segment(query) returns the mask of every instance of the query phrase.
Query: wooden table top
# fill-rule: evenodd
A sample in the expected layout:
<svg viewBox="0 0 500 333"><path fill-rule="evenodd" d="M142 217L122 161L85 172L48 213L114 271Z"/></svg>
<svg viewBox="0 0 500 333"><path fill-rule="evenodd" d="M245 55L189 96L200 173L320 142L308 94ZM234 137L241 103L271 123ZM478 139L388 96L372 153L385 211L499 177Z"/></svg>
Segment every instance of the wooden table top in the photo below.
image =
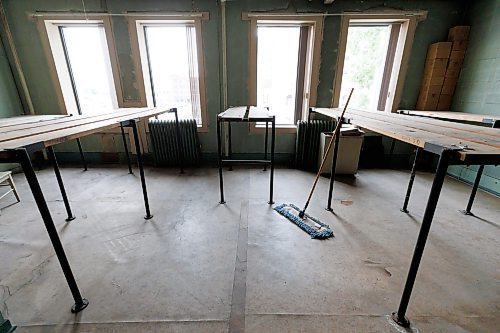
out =
<svg viewBox="0 0 500 333"><path fill-rule="evenodd" d="M500 164L500 130L485 127L451 122L421 117L409 117L405 115L375 111L367 111L352 109L347 109L345 118L350 119L352 123L366 129L425 149L434 146L451 149L457 149L455 158L463 164ZM341 109L335 108L316 108L315 112L331 117L338 118L341 114Z"/></svg>
<svg viewBox="0 0 500 333"><path fill-rule="evenodd" d="M236 107L231 107L217 116L222 120L227 121L259 121L272 120L273 115L270 111L265 108L263 108L252 106L240 106ZM248 114L246 113L248 108Z"/></svg>
<svg viewBox="0 0 500 333"><path fill-rule="evenodd" d="M477 123L488 124L493 124L495 121L500 120L500 116L490 115L475 114L455 111L430 111L408 110L398 110L398 113L417 116L433 118L446 120L459 121L464 121Z"/></svg>
<svg viewBox="0 0 500 333"><path fill-rule="evenodd" d="M93 134L103 130L119 127L120 123L128 120L149 118L168 111L167 109L147 108L122 108L108 113L96 115L81 115L61 116L55 115L25 116L0 119L0 152L6 150L29 146L36 144L40 144L44 147L48 147L66 141L71 140Z"/></svg>

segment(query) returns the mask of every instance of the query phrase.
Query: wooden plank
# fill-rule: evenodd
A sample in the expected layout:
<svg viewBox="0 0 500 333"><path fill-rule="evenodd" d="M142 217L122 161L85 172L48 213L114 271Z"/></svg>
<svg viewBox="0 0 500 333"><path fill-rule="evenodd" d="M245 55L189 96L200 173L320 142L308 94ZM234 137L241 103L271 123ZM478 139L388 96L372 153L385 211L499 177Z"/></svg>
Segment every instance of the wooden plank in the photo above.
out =
<svg viewBox="0 0 500 333"><path fill-rule="evenodd" d="M225 119L243 119L244 116L246 112L247 107L245 106L241 106L237 107L233 107L229 108L225 111L219 114L219 117Z"/></svg>
<svg viewBox="0 0 500 333"><path fill-rule="evenodd" d="M417 120L421 118L411 119L410 123L407 116L395 114L388 114L380 112L373 112L353 109L349 109L345 114L352 118L355 115L362 117L387 121L420 130L440 134L445 134L450 137L457 139L489 145L495 147L500 147L500 131L497 129L485 128L472 125L451 123L434 119ZM453 126L455 125L453 124L461 126L459 127Z"/></svg>
<svg viewBox="0 0 500 333"><path fill-rule="evenodd" d="M460 121L465 121L479 123L485 123L492 124L496 120L500 120L500 116L490 115L474 114L462 112L454 111L429 111L407 110L398 110L399 113L403 114L434 118L440 119L444 119Z"/></svg>
<svg viewBox="0 0 500 333"><path fill-rule="evenodd" d="M219 117L225 120L243 120L246 113L247 106L240 106L238 107L232 107L223 112L219 114ZM250 106L249 111L248 118L251 122L253 118L254 119L263 119L267 118L272 119L272 114L265 108Z"/></svg>
<svg viewBox="0 0 500 333"><path fill-rule="evenodd" d="M352 116L354 114L361 116L390 122L415 129L440 134L444 134L455 139L464 140L492 146L500 149L500 130L497 129L485 128L473 125L461 124L466 130L455 128L451 123L434 119L429 119L417 121L413 120L409 122L409 118L408 117L396 114L390 114L379 112L372 112L353 109L349 109L348 114Z"/></svg>
<svg viewBox="0 0 500 333"><path fill-rule="evenodd" d="M74 116L41 123L37 127L36 124L28 124L21 128L11 129L4 131L0 134L0 142L4 142L30 136L34 133L39 134L72 127L114 119L122 117L134 117L134 116L150 109L132 109L134 110L119 111L108 113L103 115L85 116Z"/></svg>
<svg viewBox="0 0 500 333"><path fill-rule="evenodd" d="M463 147L465 144L468 148L457 152L456 157L463 162L472 164L479 161L487 161L488 164L494 164L500 160L500 148L491 145L452 137L446 135L447 131L443 129L439 132L434 132L420 129L395 121L393 116L381 115L373 115L374 112L360 111L347 110L346 117L351 119L352 123L359 126L419 147L424 148L427 143L438 145L444 147ZM325 109L322 108L314 110L330 117L338 117L342 112L338 109Z"/></svg>
<svg viewBox="0 0 500 333"><path fill-rule="evenodd" d="M271 119L272 117L272 113L271 115L270 111L265 108L251 107L250 109L249 116L249 120L254 119L263 119L267 118Z"/></svg>
<svg viewBox="0 0 500 333"><path fill-rule="evenodd" d="M43 115L37 116L28 116L32 118L43 117L47 117L43 123L37 124L33 121L27 122L22 122L9 127L5 132L10 131L26 129L35 128L39 128L45 126L56 124L60 124L69 122L78 121L89 119L99 120L100 119L108 119L114 116L118 113L121 115L124 115L137 112L138 111L148 110L152 108L122 108L118 109L115 109L112 111L107 112L96 115L74 115L54 116L47 116ZM23 118L21 117L15 117L18 118ZM53 119L48 118L53 117Z"/></svg>
<svg viewBox="0 0 500 333"><path fill-rule="evenodd" d="M19 116L7 118L0 118L0 129L4 130L2 129L9 127L17 126L25 124L31 124L38 123L46 121L50 121L71 116L67 115L41 115L37 116L29 115L27 116Z"/></svg>
<svg viewBox="0 0 500 333"><path fill-rule="evenodd" d="M442 121L442 119L434 118L431 117L411 116L404 114L407 118L407 121L428 124L439 124L439 126L445 128L449 128L461 130L472 133L497 137L500 137L500 130L496 128L487 127L468 124L461 123L450 121ZM487 124L482 122L479 124ZM450 117L448 120L452 120ZM437 120L440 123L436 123Z"/></svg>
<svg viewBox="0 0 500 333"><path fill-rule="evenodd" d="M30 136L24 136L3 142L0 142L0 150L11 149L27 146L33 144L41 143L46 147L54 145L65 141L74 139L96 133L105 129L109 129L119 127L121 122L133 119L144 119L166 112L166 110L152 109L147 109L139 112L135 112L125 115L121 114L120 116L109 119L92 122L88 119L86 123L75 126L67 126L47 132L44 128L38 132L32 131Z"/></svg>
<svg viewBox="0 0 500 333"><path fill-rule="evenodd" d="M38 123L32 121L19 123L8 127L1 133L7 133L14 132L20 130L39 129L45 126L50 126L58 124L66 124L74 122L78 122L103 120L112 118L118 115L126 115L140 111L148 110L151 108L126 108L122 109L119 109L101 114L97 115L80 115L58 116L51 119L45 116L31 116L31 118L35 118L39 117L45 121Z"/></svg>

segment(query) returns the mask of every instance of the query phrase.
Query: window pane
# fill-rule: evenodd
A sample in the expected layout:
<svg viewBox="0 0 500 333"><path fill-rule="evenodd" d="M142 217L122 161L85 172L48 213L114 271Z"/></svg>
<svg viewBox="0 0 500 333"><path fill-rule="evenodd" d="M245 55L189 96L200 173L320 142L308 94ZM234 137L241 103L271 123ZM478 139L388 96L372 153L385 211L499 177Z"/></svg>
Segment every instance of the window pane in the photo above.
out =
<svg viewBox="0 0 500 333"><path fill-rule="evenodd" d="M176 107L180 118L187 119L195 119L200 127L201 123L201 111L197 53L195 28L191 26L146 26L145 32L152 82L152 88L156 106L164 106L170 108Z"/></svg>
<svg viewBox="0 0 500 333"><path fill-rule="evenodd" d="M102 26L71 26L61 28L73 77L79 104L82 114L97 114L111 111L116 100L116 96L114 92L113 80L109 63L109 55L107 47L104 29Z"/></svg>
<svg viewBox="0 0 500 333"><path fill-rule="evenodd" d="M300 27L281 27L259 26L257 30L258 35L257 56L257 106L262 107L269 107L272 112L276 115L276 120L277 124L294 124L295 116L297 73L299 47Z"/></svg>
<svg viewBox="0 0 500 333"><path fill-rule="evenodd" d="M343 106L346 101L351 88L355 90L351 101L349 107L370 110L377 110L378 102L381 87L390 34L390 27L388 26L349 26L348 33L343 72L341 87L340 101L339 106Z"/></svg>

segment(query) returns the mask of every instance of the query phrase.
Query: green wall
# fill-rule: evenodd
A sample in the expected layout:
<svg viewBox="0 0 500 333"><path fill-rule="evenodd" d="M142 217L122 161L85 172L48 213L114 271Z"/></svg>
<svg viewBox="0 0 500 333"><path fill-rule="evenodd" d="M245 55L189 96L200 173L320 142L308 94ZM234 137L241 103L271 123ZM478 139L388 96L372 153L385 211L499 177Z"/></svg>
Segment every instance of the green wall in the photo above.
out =
<svg viewBox="0 0 500 333"><path fill-rule="evenodd" d="M2 42L0 40L0 118L3 118L21 115L23 114L23 111L19 96L16 87L7 56Z"/></svg>
<svg viewBox="0 0 500 333"><path fill-rule="evenodd" d="M428 18L419 24L417 29L401 103L401 108L413 108L417 98L428 44L445 39L448 28L463 21L464 13L464 2L439 0L419 1L347 1L337 0L331 5L323 5L322 1L250 0L226 1L227 44L228 106L245 105L248 99L247 87L248 67L248 33L249 23L241 19L242 12L250 11L269 12L299 12L340 13L344 11L358 11L375 8L384 9L428 10ZM38 11L82 11L82 4L81 0L37 0L27 1L3 0L7 18L26 78L36 112L40 114L54 114L59 113L55 93L34 19L28 14ZM122 13L129 11L208 11L211 19L203 22L203 46L205 57L209 121L209 132L200 134L203 153L207 155L216 153L215 126L216 115L221 111L220 38L221 34L220 15L220 4L214 0L173 1L85 0L87 11ZM327 16L325 20L322 47L317 106L329 106L332 98L332 90L336 64L340 22L340 16ZM131 50L126 19L115 15L112 21L119 61L122 84L125 98L132 101L137 100L138 93L135 87L135 77L132 65ZM246 125L234 129L233 148L234 153L253 153L262 151L263 135L248 134ZM295 135L291 134L277 135L276 152L290 157L294 150ZM85 150L97 152L103 150L97 139L88 138L83 141ZM58 150L75 151L75 144L68 143L59 146ZM117 150L121 149L117 143Z"/></svg>
<svg viewBox="0 0 500 333"><path fill-rule="evenodd" d="M7 56L2 42L0 40L0 118L16 116L23 114L23 111L21 103L11 70ZM11 164L0 164L0 172L11 169L15 166Z"/></svg>
<svg viewBox="0 0 500 333"><path fill-rule="evenodd" d="M468 47L454 97L453 110L479 114L485 114L500 115L500 0L483 0L475 1L468 12L467 24L471 25L471 28ZM486 166L480 183L482 188L500 195L500 167ZM462 167L457 166L449 168L449 172L460 179L470 183L474 182L477 172L477 166Z"/></svg>

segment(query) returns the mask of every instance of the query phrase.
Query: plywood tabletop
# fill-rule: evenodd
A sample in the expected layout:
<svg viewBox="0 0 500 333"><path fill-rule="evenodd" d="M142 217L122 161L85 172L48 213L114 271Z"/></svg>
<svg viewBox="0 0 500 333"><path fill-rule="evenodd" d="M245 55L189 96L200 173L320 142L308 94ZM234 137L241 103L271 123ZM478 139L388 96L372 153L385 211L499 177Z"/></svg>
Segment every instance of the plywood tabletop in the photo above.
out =
<svg viewBox="0 0 500 333"><path fill-rule="evenodd" d="M425 117L440 119L456 121L464 121L477 123L492 124L496 121L500 120L500 116L479 114L475 114L455 111L431 111L409 110L398 110L399 113L409 115Z"/></svg>
<svg viewBox="0 0 500 333"><path fill-rule="evenodd" d="M242 121L253 121L258 120L258 121L267 119L271 119L273 115L270 111L265 108L258 107L252 106L240 106L236 107L231 107L226 110L218 115L221 120Z"/></svg>
<svg viewBox="0 0 500 333"><path fill-rule="evenodd" d="M35 144L40 144L46 147L54 145L65 141L74 139L96 133L105 129L109 129L119 127L121 122L134 119L142 119L152 117L167 111L166 109L153 108L125 108L98 115L49 116L33 116L9 118L0 121L0 151L29 146Z"/></svg>
<svg viewBox="0 0 500 333"><path fill-rule="evenodd" d="M473 164L496 164L500 162L500 130L471 125L452 123L436 119L414 118L399 114L348 109L345 115L352 123L361 127L422 148L430 144L446 148L460 149L455 155L461 162ZM338 117L341 113L341 109L319 108L313 111L332 117Z"/></svg>

